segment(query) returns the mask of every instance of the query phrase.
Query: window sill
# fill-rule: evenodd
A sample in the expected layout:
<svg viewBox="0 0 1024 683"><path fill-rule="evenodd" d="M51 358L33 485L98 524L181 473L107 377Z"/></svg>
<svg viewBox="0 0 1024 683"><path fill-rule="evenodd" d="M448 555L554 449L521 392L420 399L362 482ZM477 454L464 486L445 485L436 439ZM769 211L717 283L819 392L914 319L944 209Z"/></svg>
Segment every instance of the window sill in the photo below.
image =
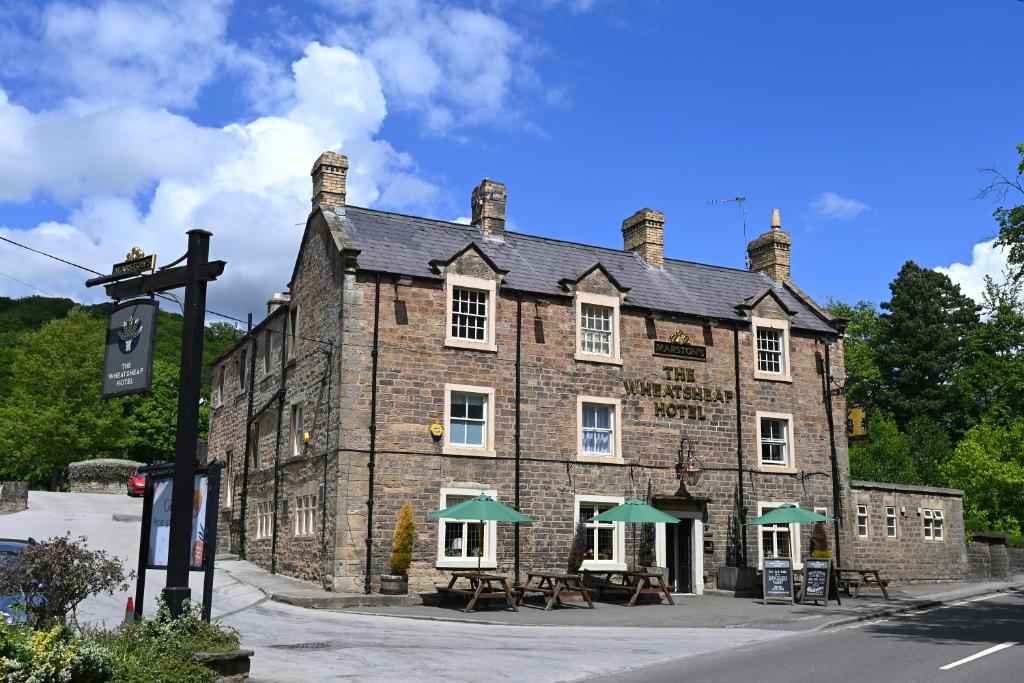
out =
<svg viewBox="0 0 1024 683"><path fill-rule="evenodd" d="M576 458L577 462L608 464L615 464L620 465L625 463L621 456L613 455L604 455L578 452Z"/></svg>
<svg viewBox="0 0 1024 683"><path fill-rule="evenodd" d="M492 343L463 340L446 337L444 345L449 348L454 348L487 352L497 352L496 344Z"/></svg>
<svg viewBox="0 0 1024 683"><path fill-rule="evenodd" d="M626 571L628 566L624 563L620 563L611 561L592 561L588 560L583 562L580 567L581 570L588 570L597 572L602 571Z"/></svg>
<svg viewBox="0 0 1024 683"><path fill-rule="evenodd" d="M484 457L496 457L496 451L492 449L453 446L445 445L442 450L443 455L469 456Z"/></svg>
<svg viewBox="0 0 1024 683"><path fill-rule="evenodd" d="M755 380L771 381L783 383L792 383L792 377L788 374L782 374L768 373L755 370L754 375Z"/></svg>
<svg viewBox="0 0 1024 683"><path fill-rule="evenodd" d="M435 567L442 570L451 569L475 569L479 566L476 558L467 558L463 559L449 558L443 558L436 561ZM480 569L497 569L497 564L495 560L482 559L479 563Z"/></svg>
<svg viewBox="0 0 1024 683"><path fill-rule="evenodd" d="M576 351L575 356L575 360L579 361L604 364L622 366L623 363L620 357L614 356L604 356Z"/></svg>
<svg viewBox="0 0 1024 683"><path fill-rule="evenodd" d="M759 472L769 473L790 474L796 474L799 472L798 468L789 466L779 466L762 463L760 463L758 467Z"/></svg>

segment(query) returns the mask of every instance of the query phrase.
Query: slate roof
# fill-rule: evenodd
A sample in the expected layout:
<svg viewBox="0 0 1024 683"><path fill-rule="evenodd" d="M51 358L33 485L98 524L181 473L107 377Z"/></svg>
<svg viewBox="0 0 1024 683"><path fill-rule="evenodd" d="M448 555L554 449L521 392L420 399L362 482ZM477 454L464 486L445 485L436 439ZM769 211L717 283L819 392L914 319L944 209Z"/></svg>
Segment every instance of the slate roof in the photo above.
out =
<svg viewBox="0 0 1024 683"><path fill-rule="evenodd" d="M429 263L433 260L445 261L472 242L506 273L504 288L552 296L565 296L569 293L558 283L565 278L574 279L598 262L628 291L623 305L722 320L747 320L735 308L746 300L761 295L767 287L790 309L796 312L791 322L794 328L833 334L837 331L813 310L812 303L804 301L783 285L760 273L665 258L664 269L651 268L632 252L586 245L507 231L503 241L486 238L477 227L351 206L324 213L332 228L341 232L339 236L346 245L360 251L357 260L359 269L433 279L439 278Z"/></svg>

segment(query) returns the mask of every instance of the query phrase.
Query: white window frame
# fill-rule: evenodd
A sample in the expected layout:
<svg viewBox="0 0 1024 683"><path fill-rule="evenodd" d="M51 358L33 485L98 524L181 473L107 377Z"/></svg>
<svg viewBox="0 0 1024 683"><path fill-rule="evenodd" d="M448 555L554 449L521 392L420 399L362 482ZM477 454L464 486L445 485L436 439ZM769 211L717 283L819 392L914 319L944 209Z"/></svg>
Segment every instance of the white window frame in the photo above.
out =
<svg viewBox="0 0 1024 683"><path fill-rule="evenodd" d="M255 470L260 469L260 437L262 418L258 418L251 423L250 428L250 453L246 455L250 460L251 467Z"/></svg>
<svg viewBox="0 0 1024 683"><path fill-rule="evenodd" d="M933 531L932 540L938 542L944 542L944 518L943 511L939 509L933 509Z"/></svg>
<svg viewBox="0 0 1024 683"><path fill-rule="evenodd" d="M232 470L233 450L228 448L225 452L225 463L222 472L222 478L224 482L225 500L225 507L230 509L233 501L233 481Z"/></svg>
<svg viewBox="0 0 1024 683"><path fill-rule="evenodd" d="M756 423L756 431L757 461L761 470L767 471L793 473L797 472L796 463L794 424L793 414L789 413L781 413L761 411L756 411L755 415ZM762 419L780 420L787 422L786 431L786 462L778 464L767 463L762 460Z"/></svg>
<svg viewBox="0 0 1024 683"><path fill-rule="evenodd" d="M620 297L586 292L577 290L574 297L576 342L575 343L575 360L582 361L622 365L620 350ZM607 355L601 354L588 353L583 350L582 319L582 306L585 304L600 306L610 308L612 312L611 327L611 353Z"/></svg>
<svg viewBox="0 0 1024 683"><path fill-rule="evenodd" d="M319 493L315 490L311 493L307 492L296 496L293 502L293 536L298 537L310 537L316 534L319 503Z"/></svg>
<svg viewBox="0 0 1024 683"><path fill-rule="evenodd" d="M619 522L613 522L613 560L584 560L580 569L623 571L627 569L625 550L625 523ZM589 524L586 519L581 519L580 508L580 503L600 503L618 505L625 502L624 497L616 496L577 494L574 497L574 513L573 536L579 523ZM590 528L587 528L593 533L597 533Z"/></svg>
<svg viewBox="0 0 1024 683"><path fill-rule="evenodd" d="M577 460L589 462L623 463L623 456L621 442L622 435L621 400L613 398L577 395L576 423L577 445ZM583 446L583 410L584 404L596 404L613 406L612 421L612 453L604 454L585 452Z"/></svg>
<svg viewBox="0 0 1024 683"><path fill-rule="evenodd" d="M478 564L478 558L472 557L453 558L445 556L445 527L447 523L466 524L466 520L439 519L437 529L437 547L436 568L443 569L476 568ZM484 554L479 560L479 566L483 569L497 569L496 554L496 538L497 522L487 520L484 524ZM440 510L449 507L447 500L448 496L464 496L473 497L484 494L497 501L497 489L488 490L477 488L442 487L440 491Z"/></svg>
<svg viewBox="0 0 1024 683"><path fill-rule="evenodd" d="M885 506L886 530L886 539L896 539L898 536L898 527L896 507L893 505Z"/></svg>
<svg viewBox="0 0 1024 683"><path fill-rule="evenodd" d="M802 569L800 534L800 524L790 524L788 525L769 525L774 527L781 526L788 526L790 535L790 550L793 569ZM791 504L799 508L799 502L793 501L761 501L757 502L758 517L771 510L779 507L785 504ZM757 534L758 552L758 568L763 570L764 555L763 538L760 527Z"/></svg>
<svg viewBox="0 0 1024 683"><path fill-rule="evenodd" d="M869 516L868 505L864 504L857 504L857 520L856 518L857 534L859 538L867 538L869 535Z"/></svg>
<svg viewBox="0 0 1024 683"><path fill-rule="evenodd" d="M494 445L495 413L495 388L489 387L455 384L444 384L444 432L442 452L447 455L462 455L488 457L495 457L496 453ZM484 418L484 426L485 442L483 447L473 447L461 445L453 445L450 440L451 430L451 399L452 393L464 393L485 395Z"/></svg>
<svg viewBox="0 0 1024 683"><path fill-rule="evenodd" d="M445 288L445 338L444 345L450 347L492 352L497 352L495 337L497 311L497 280L478 278L452 273L448 273L446 277ZM453 292L455 288L478 290L487 293L487 306L485 326L486 339L481 341L462 339L452 336L453 306Z"/></svg>
<svg viewBox="0 0 1024 683"><path fill-rule="evenodd" d="M302 456L304 448L303 433L305 429L304 403L297 402L290 405L289 440L289 446L292 456ZM302 416L301 424L297 425L296 420L297 414Z"/></svg>
<svg viewBox="0 0 1024 683"><path fill-rule="evenodd" d="M263 539L270 538L272 534L272 503L269 501L260 501L256 503L256 539Z"/></svg>
<svg viewBox="0 0 1024 683"><path fill-rule="evenodd" d="M297 305L291 307L286 315L285 325L287 329L287 335L285 340L287 348L286 360L295 360L297 353L297 343L298 339L297 330L299 322L299 309Z"/></svg>
<svg viewBox="0 0 1024 683"><path fill-rule="evenodd" d="M760 380L791 382L790 339L790 322L786 320L774 319L751 316L751 329L754 377ZM782 371L778 373L763 371L759 369L758 358L758 348L757 333L758 329L772 329L781 331L782 358L781 359Z"/></svg>
<svg viewBox="0 0 1024 683"><path fill-rule="evenodd" d="M922 510L923 534L925 542L934 540L933 535L933 521L932 510L926 508Z"/></svg>

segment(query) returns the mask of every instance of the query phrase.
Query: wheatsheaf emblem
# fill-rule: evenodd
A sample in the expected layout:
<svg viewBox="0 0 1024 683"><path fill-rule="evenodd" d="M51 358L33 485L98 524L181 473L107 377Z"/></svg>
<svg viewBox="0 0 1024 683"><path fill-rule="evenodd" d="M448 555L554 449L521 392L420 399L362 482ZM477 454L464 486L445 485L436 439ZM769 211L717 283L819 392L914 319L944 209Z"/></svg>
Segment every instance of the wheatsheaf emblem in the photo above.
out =
<svg viewBox="0 0 1024 683"><path fill-rule="evenodd" d="M689 337L682 330L678 330L669 337L669 342L676 344L680 344L689 345L690 341Z"/></svg>
<svg viewBox="0 0 1024 683"><path fill-rule="evenodd" d="M122 323L121 328L118 333L119 338L121 341L120 345L122 353L127 353L131 352L134 342L141 334L143 327L140 319L129 316L129 318Z"/></svg>

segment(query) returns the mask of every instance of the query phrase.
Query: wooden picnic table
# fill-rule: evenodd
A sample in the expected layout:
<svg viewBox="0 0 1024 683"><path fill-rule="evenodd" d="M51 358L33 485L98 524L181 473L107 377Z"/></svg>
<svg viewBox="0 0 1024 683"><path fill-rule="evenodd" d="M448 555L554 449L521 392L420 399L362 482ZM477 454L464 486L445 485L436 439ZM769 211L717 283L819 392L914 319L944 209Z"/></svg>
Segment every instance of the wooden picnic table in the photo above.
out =
<svg viewBox="0 0 1024 683"><path fill-rule="evenodd" d="M562 606L561 595L566 592L579 591L590 608L595 609L590 596L590 589L584 586L580 574L564 574L528 572L526 582L521 586L517 587L517 604L521 604L524 596L540 594L548 598L544 610L551 610L555 605Z"/></svg>
<svg viewBox="0 0 1024 683"><path fill-rule="evenodd" d="M613 590L629 592L631 596L628 606L634 606L641 594L657 594L659 598L663 595L671 606L675 604L662 573L618 570L603 570L583 569L583 575L585 579L591 579L589 587L597 591L599 596L606 590Z"/></svg>
<svg viewBox="0 0 1024 683"><path fill-rule="evenodd" d="M880 588L883 595L887 600L890 598L886 588L888 581L881 578L879 570L868 568L837 568L837 585L843 588L848 595L851 595L851 587L853 591L852 597L858 598L861 585L875 584Z"/></svg>
<svg viewBox="0 0 1024 683"><path fill-rule="evenodd" d="M506 600L509 607L514 611L518 611L515 599L504 576L465 571L461 572L453 572L447 587L437 587L438 592L442 595L439 606L443 605L449 595L455 594L471 598L463 612L472 612L478 600L500 598ZM456 582L461 579L469 582L469 588L456 587Z"/></svg>

